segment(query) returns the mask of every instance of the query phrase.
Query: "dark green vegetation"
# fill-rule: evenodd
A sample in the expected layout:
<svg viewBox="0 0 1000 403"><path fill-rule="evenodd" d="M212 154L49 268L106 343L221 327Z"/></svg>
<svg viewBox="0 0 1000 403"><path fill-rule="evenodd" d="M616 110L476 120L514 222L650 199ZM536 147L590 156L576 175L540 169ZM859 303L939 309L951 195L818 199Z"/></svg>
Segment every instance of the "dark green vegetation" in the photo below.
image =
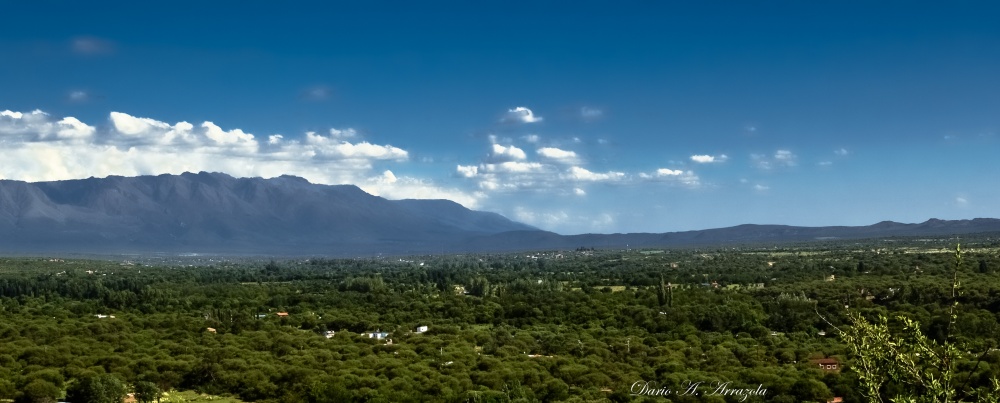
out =
<svg viewBox="0 0 1000 403"><path fill-rule="evenodd" d="M972 400L964 391L989 386L989 379L1000 374L998 313L1000 309L1000 241L984 237L964 240L960 295L951 321L954 240L904 240L802 245L765 249L630 251L569 251L511 255L466 255L399 259L311 260L251 263L222 263L206 267L153 267L112 262L35 259L0 259L0 399L34 402L71 401L114 401L126 389L145 402L170 389L236 396L245 401L304 402L368 401L373 402L430 401L462 402L569 401L736 402L744 397L715 394L720 381L732 390L767 388L764 397L750 395L745 401L804 402L843 397L845 401L866 401L850 351L830 324L849 327L851 311L867 318L901 315L918 322L923 335L961 346L955 381L956 398ZM890 380L881 387L887 396L922 392ZM669 396L629 395L643 386L672 392ZM814 360L829 357L839 361L838 370L821 370ZM382 330L392 343L362 334ZM700 396L682 394L698 381Z"/></svg>

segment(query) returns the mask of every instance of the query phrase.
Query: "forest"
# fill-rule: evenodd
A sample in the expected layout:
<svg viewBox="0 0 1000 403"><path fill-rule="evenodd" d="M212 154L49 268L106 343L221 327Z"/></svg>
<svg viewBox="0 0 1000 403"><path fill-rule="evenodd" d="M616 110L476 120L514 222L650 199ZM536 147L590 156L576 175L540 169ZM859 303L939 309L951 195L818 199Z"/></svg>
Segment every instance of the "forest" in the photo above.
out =
<svg viewBox="0 0 1000 403"><path fill-rule="evenodd" d="M1000 361L1000 272L1000 235L988 234L961 239L961 254L955 253L959 240L895 238L859 241L827 241L791 245L647 250L596 250L583 246L575 250L429 256L283 259L219 258L192 264L119 259L88 260L46 257L0 257L0 402L121 402L126 396L139 402L163 401L171 392L188 391L255 402L868 402L904 397L903 401L928 401L933 385L908 383L892 373L872 390L867 362L844 333L864 319L888 318L887 330L906 333L909 322L925 343L954 347L953 374L919 359L904 364L945 379L955 401L996 401Z"/></svg>

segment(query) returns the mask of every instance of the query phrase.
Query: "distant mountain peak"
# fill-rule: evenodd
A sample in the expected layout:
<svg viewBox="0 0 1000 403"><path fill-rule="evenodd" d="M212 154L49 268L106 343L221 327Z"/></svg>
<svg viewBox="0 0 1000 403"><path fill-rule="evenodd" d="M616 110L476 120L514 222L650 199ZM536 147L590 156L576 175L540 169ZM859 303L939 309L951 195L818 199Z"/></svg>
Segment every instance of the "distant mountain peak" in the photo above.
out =
<svg viewBox="0 0 1000 403"><path fill-rule="evenodd" d="M275 178L237 178L218 172L185 173L177 175L93 178L31 183L0 179L0 253L84 252L97 254L160 252L239 253L283 255L350 255L446 253L450 252L632 247L636 248L731 244L800 242L817 240L873 238L895 236L944 236L982 232L1000 232L1000 219L951 220L931 219L917 225L885 221L867 226L800 227L796 226L744 224L732 227L668 233L559 235L510 220L496 213L472 211L450 200L389 200L368 194L356 186L311 184L306 179L286 174Z"/></svg>
<svg viewBox="0 0 1000 403"><path fill-rule="evenodd" d="M469 238L515 230L534 229L492 213L473 211L447 200L393 201L371 195L353 185L318 185L296 176L284 175L274 178L237 178L218 172L186 172L179 175L98 178L32 183L13 181L0 182L0 247L14 247L18 250L128 251L191 250L226 252L343 254L350 253L423 253L451 248ZM4 197L17 196L17 202L3 202Z"/></svg>

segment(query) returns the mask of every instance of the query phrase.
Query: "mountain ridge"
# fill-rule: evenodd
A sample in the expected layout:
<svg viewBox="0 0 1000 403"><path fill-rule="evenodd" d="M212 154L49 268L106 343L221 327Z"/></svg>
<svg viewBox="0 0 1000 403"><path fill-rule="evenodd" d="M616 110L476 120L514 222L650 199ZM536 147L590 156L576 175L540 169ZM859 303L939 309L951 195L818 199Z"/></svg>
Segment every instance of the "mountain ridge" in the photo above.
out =
<svg viewBox="0 0 1000 403"><path fill-rule="evenodd" d="M744 224L731 227L661 233L590 234L560 235L507 219L500 214L470 210L450 200L389 200L366 193L357 186L313 184L302 178L285 175L273 178L237 178L221 173L185 173L178 175L92 178L43 182L0 180L0 253L53 253L57 252L105 254L152 252L278 255L328 255L413 254L467 252L507 252L524 250L633 247L670 247L797 242L830 239L854 239L899 236L935 236L1000 231L1000 220L991 218L956 220L933 219L913 224L884 221L866 226L840 226L808 227L768 224Z"/></svg>

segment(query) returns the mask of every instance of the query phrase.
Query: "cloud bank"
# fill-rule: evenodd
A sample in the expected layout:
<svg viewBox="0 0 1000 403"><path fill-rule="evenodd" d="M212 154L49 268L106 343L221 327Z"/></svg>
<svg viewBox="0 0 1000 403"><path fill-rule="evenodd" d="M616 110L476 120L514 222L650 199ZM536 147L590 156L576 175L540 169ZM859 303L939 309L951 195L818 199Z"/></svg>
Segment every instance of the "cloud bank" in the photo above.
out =
<svg viewBox="0 0 1000 403"><path fill-rule="evenodd" d="M72 117L57 119L42 111L20 112L0 110L0 142L4 150L4 158L0 159L0 178L36 182L116 175L131 176L205 171L221 172L240 177L274 177L286 174L301 176L314 183L329 184L355 184L372 194L403 198L449 198L470 207L476 207L479 197L458 190L442 188L431 182L405 177L397 177L388 170L381 175L375 173L376 166L407 161L410 155L406 150L387 144L377 144L359 139L355 129L330 129L328 133L308 132L294 140L278 133L261 139L240 129L225 129L207 120L198 125L183 121L172 124L150 118L133 116L122 112L111 112L105 125L90 125Z"/></svg>

